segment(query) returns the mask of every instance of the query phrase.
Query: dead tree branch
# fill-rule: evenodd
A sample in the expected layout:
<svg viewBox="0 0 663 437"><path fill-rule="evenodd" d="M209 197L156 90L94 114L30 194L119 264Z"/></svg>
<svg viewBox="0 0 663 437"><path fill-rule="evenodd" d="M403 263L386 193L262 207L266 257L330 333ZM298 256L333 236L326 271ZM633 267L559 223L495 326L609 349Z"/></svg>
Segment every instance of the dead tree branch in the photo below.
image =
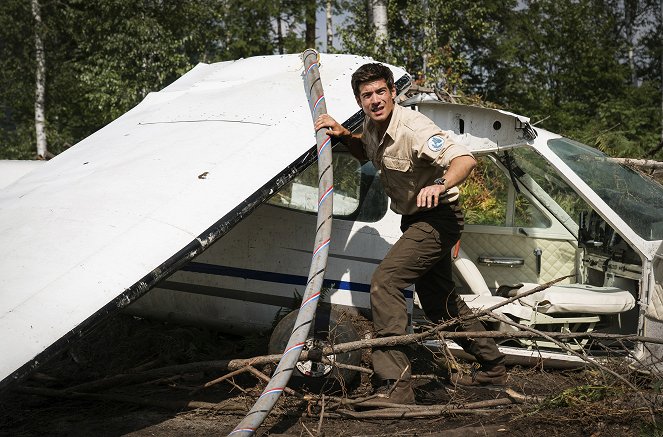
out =
<svg viewBox="0 0 663 437"><path fill-rule="evenodd" d="M602 371L610 374L621 381L630 388L632 389L635 394L640 396L646 404L647 400L634 385L623 376L616 372L602 365L595 360L591 360L585 355L579 353L568 346L549 335L548 334L525 325L514 322L503 315L492 312L489 315L497 320L515 327L528 331L555 343L561 349L583 360L592 366L597 368ZM656 424L655 412L650 404L649 409L653 424Z"/></svg>
<svg viewBox="0 0 663 437"><path fill-rule="evenodd" d="M525 338L546 338L565 347L559 340L579 339L584 338L602 340L617 340L659 344L663 344L663 339L633 335L607 334L590 332L576 333L543 333L523 325L515 324L523 331L517 332L488 331L484 332L445 332L446 329L459 323L459 318L443 322L432 328L420 333L380 338L367 339L335 345L322 349L323 356L367 348L411 344L420 342L425 339L438 336L446 339L475 338L483 337L512 339ZM91 392L117 386L141 382L174 374L196 372L210 369L227 370L233 371L249 366L255 366L278 362L282 354L273 354L244 359L219 360L198 362L164 367L133 374L120 374L95 381L79 384L66 390L72 392ZM504 300L497 305L476 312L467 319L487 316L513 324L511 320L497 314L495 310L528 295L541 291L570 276L565 276L536 287L529 291ZM305 350L300 356L300 360L308 360L308 354Z"/></svg>
<svg viewBox="0 0 663 437"><path fill-rule="evenodd" d="M629 166L638 168L644 171L652 171L660 169L663 169L663 162L659 161L643 159L617 158L608 158L609 161L615 162Z"/></svg>

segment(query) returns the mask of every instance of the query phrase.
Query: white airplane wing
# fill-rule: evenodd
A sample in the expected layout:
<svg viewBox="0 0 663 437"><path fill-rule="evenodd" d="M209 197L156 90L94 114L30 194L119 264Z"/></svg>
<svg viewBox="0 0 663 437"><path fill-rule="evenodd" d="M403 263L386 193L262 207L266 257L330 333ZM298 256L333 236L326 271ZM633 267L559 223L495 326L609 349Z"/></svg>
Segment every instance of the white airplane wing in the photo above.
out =
<svg viewBox="0 0 663 437"><path fill-rule="evenodd" d="M4 188L40 166L46 163L46 161L34 160L0 160L0 189Z"/></svg>
<svg viewBox="0 0 663 437"><path fill-rule="evenodd" d="M0 388L29 373L35 366L56 353L75 336L107 314L129 304L221 236L269 196L315 159L315 136L302 74L304 65L298 55L257 57L208 65L202 63L162 91L149 94L139 105L97 132L0 191L0 351ZM361 119L350 85L350 76L358 66L373 60L354 55L321 55L320 68L328 111L338 120L358 124ZM392 68L400 85L410 82L404 70Z"/></svg>

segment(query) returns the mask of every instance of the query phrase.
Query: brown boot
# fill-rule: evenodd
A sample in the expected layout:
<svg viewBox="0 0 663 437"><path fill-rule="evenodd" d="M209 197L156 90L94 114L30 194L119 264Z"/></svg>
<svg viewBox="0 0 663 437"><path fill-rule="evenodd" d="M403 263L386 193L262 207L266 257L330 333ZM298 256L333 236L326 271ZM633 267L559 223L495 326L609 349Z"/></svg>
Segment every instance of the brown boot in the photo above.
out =
<svg viewBox="0 0 663 437"><path fill-rule="evenodd" d="M377 397L369 399L355 405L359 407L371 408L373 407L378 408L382 404L396 404L407 405L416 403L413 389L410 381L401 381L387 380L384 385L383 385L376 390Z"/></svg>
<svg viewBox="0 0 663 437"><path fill-rule="evenodd" d="M472 386L505 385L507 377L506 367L502 364L496 364L498 365L486 366L481 366L479 369L473 368L471 373L469 374L459 372L451 374L449 379L453 385Z"/></svg>

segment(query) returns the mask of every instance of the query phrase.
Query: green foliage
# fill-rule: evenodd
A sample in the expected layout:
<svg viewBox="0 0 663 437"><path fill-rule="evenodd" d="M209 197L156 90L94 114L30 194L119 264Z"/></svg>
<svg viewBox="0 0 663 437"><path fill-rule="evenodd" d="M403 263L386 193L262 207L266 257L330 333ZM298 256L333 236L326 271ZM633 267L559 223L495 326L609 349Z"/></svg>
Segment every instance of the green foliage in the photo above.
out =
<svg viewBox="0 0 663 437"><path fill-rule="evenodd" d="M365 0L347 0L345 5L351 13L347 24L340 34L347 52L371 56L381 61L403 66L420 84L436 86L456 91L463 85L465 77L470 73L473 60L482 42L489 42L500 28L501 12L515 6L516 2L509 0L474 2L463 2L459 0L435 0L421 1L393 0L388 3L388 40L382 43L376 43L375 32L368 20L368 13Z"/></svg>
<svg viewBox="0 0 663 437"><path fill-rule="evenodd" d="M663 437L663 425L655 423L643 423L640 428L640 437Z"/></svg>
<svg viewBox="0 0 663 437"><path fill-rule="evenodd" d="M548 399L543 403L542 408L576 407L578 407L603 400L607 398L611 394L613 395L617 393L616 389L606 386L580 385L581 386L572 387L563 391L559 394L553 397Z"/></svg>
<svg viewBox="0 0 663 437"><path fill-rule="evenodd" d="M139 2L127 0L107 0L99 3L82 0L41 0L46 60L47 95L46 100L47 130L49 150L57 154L127 111L138 103L150 92L160 90L200 62L213 62L274 52L270 3L263 0L165 0L146 0ZM8 0L0 3L0 77L3 85L0 89L0 158L29 158L34 156L34 70L34 30L29 1Z"/></svg>
<svg viewBox="0 0 663 437"><path fill-rule="evenodd" d="M420 85L434 86L455 95L478 96L503 108L529 116L541 126L598 147L611 155L663 159L661 99L661 59L663 27L659 0L635 0L627 2L590 0L565 1L547 0L482 0L471 2L456 0L392 0L388 2L388 39L377 43L365 0L334 0L334 11L346 21L335 27L346 52L366 56L405 67ZM214 62L264 54L301 52L305 47L304 36L307 3L296 0L143 0L139 2L128 0L41 0L46 64L46 113L49 150L57 154L130 109L150 92L163 88L199 62ZM34 158L35 27L28 0L2 0L0 10L0 158Z"/></svg>
<svg viewBox="0 0 663 437"><path fill-rule="evenodd" d="M569 130L568 135L577 139L581 142L595 147L611 156L622 157L642 157L663 160L663 152L659 150L656 154L650 152L660 139L659 133L655 128L660 122L662 118L659 96L655 85L650 82L646 82L639 87L628 86L623 89L623 94L615 99L597 103L596 112L581 128Z"/></svg>
<svg viewBox="0 0 663 437"><path fill-rule="evenodd" d="M0 3L0 85L0 142L0 157L14 157L26 159L36 156L36 150L24 148L25 144L34 143L34 125L23 122L34 117L34 74L32 65L33 53L31 34L33 30L29 20L31 15L29 2L20 0L7 0ZM30 78L30 82L26 82L26 78Z"/></svg>
<svg viewBox="0 0 663 437"><path fill-rule="evenodd" d="M488 71L490 75L471 79L472 91L484 94L487 98L513 111L529 115L534 121L545 120L540 124L545 128L596 146L611 154L619 156L662 158L661 153L655 156L648 154L657 145L661 127L660 92L655 89L660 83L660 68L655 76L655 82L649 81L637 87L631 84L631 72L627 61L630 44L624 30L628 24L639 27L641 33L648 33L650 24L645 18L652 6L638 1L640 14L627 22L625 10L619 3L582 0L575 2L558 2L550 0L531 0L522 3L518 9L512 10L504 21L504 32L500 33L485 56L477 58L473 71Z"/></svg>
<svg viewBox="0 0 663 437"><path fill-rule="evenodd" d="M464 211L466 223L476 225L488 225L503 226L506 222L506 194L508 190L508 184L502 172L498 172L497 167L489 162L487 158L479 158L475 169L468 179L461 186L461 205Z"/></svg>

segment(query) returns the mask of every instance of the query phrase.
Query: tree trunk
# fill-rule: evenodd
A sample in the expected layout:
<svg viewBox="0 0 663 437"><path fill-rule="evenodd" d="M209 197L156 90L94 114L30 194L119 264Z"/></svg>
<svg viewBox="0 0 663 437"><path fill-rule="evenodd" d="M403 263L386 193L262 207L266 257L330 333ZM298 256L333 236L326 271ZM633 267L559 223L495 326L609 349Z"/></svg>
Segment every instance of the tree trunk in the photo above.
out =
<svg viewBox="0 0 663 437"><path fill-rule="evenodd" d="M333 49L333 39L332 16L332 0L326 0L326 26L327 46L326 51L329 52Z"/></svg>
<svg viewBox="0 0 663 437"><path fill-rule="evenodd" d="M661 77L660 75L661 95L661 144L663 144L663 49L660 49L660 69ZM663 0L660 1L659 20L660 18L659 26L660 40L663 40Z"/></svg>
<svg viewBox="0 0 663 437"><path fill-rule="evenodd" d="M280 55L284 55L284 43L283 39L282 20L280 6L276 16L277 39L278 51Z"/></svg>
<svg viewBox="0 0 663 437"><path fill-rule="evenodd" d="M625 29L628 48L628 61L630 72L632 86L637 87L638 83L634 57L634 46L633 37L636 15L637 17L638 1L636 0L628 0L624 2L625 25Z"/></svg>
<svg viewBox="0 0 663 437"><path fill-rule="evenodd" d="M372 26L374 21L373 16L373 8L372 6L373 0L365 0L365 4L367 16L368 23Z"/></svg>
<svg viewBox="0 0 663 437"><path fill-rule="evenodd" d="M385 42L388 36L387 25L388 21L387 12L387 0L369 0L370 9L369 17L371 17L371 23L375 29L377 42Z"/></svg>
<svg viewBox="0 0 663 437"><path fill-rule="evenodd" d="M46 71L45 62L45 55L42 38L42 24L39 0L31 0L32 13L35 21L35 49L36 71L35 106L35 120L36 142L37 153L38 159L46 159L48 154L47 147L45 120L45 75Z"/></svg>
<svg viewBox="0 0 663 437"><path fill-rule="evenodd" d="M428 65L429 53L432 52L431 35L431 29L430 20L426 20L423 26L424 36L422 55L422 72L421 83L426 83L428 76ZM422 8L425 12L426 16L430 16L430 9L429 5L428 0L423 0Z"/></svg>
<svg viewBox="0 0 663 437"><path fill-rule="evenodd" d="M316 8L317 10L316 0L307 0L305 7L305 43L307 48L316 48L315 33L316 35Z"/></svg>

